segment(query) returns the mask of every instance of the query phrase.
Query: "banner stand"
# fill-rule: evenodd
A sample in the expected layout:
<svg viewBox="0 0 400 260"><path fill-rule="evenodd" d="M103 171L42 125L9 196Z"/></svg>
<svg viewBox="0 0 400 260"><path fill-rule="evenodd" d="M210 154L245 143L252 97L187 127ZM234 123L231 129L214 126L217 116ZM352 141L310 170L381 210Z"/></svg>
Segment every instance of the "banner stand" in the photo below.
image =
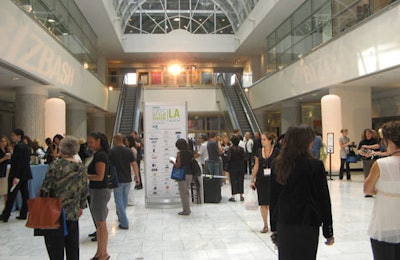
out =
<svg viewBox="0 0 400 260"><path fill-rule="evenodd" d="M145 185L144 189L145 193L145 206L149 208L179 208L181 204L178 187L178 183L170 178L173 165L169 160L170 157L176 157L177 149L175 146L176 141L181 138L187 140L187 102L183 103L144 103L144 111L143 115L144 121L144 169Z"/></svg>

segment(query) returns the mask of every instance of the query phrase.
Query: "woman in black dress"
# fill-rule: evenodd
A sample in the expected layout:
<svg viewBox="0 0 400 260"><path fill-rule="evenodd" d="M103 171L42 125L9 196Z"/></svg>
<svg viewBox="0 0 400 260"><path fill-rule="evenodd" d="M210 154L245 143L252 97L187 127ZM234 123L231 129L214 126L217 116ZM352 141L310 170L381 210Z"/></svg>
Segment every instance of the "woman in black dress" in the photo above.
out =
<svg viewBox="0 0 400 260"><path fill-rule="evenodd" d="M254 165L251 178L250 187L257 190L258 202L260 206L260 210L264 225L263 229L259 232L264 233L268 232L268 214L270 197L269 194L269 190L271 175L271 165L273 160L275 159L279 152L279 148L275 146L277 139L276 133L263 133L261 137L262 148L257 150L254 156Z"/></svg>
<svg viewBox="0 0 400 260"><path fill-rule="evenodd" d="M237 135L233 135L231 138L232 145L229 149L227 153L227 160L228 170L230 177L231 191L232 197L228 200L234 203L236 194L240 194L240 201L244 201L243 193L244 193L244 163L245 163L244 156L244 149L238 146L240 140Z"/></svg>

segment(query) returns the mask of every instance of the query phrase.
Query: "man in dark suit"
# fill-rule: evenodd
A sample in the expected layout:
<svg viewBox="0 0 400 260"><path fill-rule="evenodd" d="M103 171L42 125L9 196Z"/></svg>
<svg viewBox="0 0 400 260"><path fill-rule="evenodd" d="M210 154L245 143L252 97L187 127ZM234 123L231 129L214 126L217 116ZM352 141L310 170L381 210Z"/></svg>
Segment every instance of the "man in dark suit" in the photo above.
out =
<svg viewBox="0 0 400 260"><path fill-rule="evenodd" d="M0 222L7 222L10 216L12 208L17 196L19 190L22 196L22 206L20 210L20 214L15 218L22 220L26 219L28 210L27 205L27 200L29 199L28 186L28 180L32 179L32 175L30 167L30 161L31 149L28 145L23 142L24 132L22 129L14 129L11 134L12 141L16 143L11 159L11 166L9 175L8 180L8 188L7 201L4 209L0 218Z"/></svg>

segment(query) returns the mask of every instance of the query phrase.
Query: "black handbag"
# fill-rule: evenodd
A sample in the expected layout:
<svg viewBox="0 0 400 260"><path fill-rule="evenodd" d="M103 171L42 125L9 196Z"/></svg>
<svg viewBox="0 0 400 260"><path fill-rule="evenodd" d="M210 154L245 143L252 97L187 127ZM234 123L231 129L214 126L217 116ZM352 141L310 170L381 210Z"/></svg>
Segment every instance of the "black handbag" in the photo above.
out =
<svg viewBox="0 0 400 260"><path fill-rule="evenodd" d="M119 185L118 177L115 166L113 166L110 162L108 168L109 168L108 172L106 176L107 180L107 185L109 189L113 189L118 187Z"/></svg>

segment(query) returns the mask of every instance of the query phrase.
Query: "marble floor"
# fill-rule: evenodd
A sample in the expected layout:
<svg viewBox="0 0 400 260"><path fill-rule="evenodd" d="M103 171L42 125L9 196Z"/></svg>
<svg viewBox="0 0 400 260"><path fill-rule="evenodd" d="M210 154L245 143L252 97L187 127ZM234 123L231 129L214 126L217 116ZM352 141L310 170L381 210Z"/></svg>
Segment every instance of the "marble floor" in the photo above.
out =
<svg viewBox="0 0 400 260"><path fill-rule="evenodd" d="M144 190L135 191L135 206L128 207L127 211L130 221L130 230L119 230L113 199L109 203L110 213L108 218L109 240L108 251L112 259L122 260L127 259L172 260L187 259L257 259L262 260L277 259L277 252L270 240L270 233L261 234L262 223L259 211L250 211L245 209L242 202L227 202L230 195L230 185L224 185L222 189L223 198L220 204L192 204L192 214L188 216L178 216L177 212L181 209L150 209L144 207ZM328 182L332 199L334 230L336 242L332 247L327 247L321 234L317 259L351 260L358 259L368 260L372 258L367 229L373 204L373 198L364 198L362 191L363 177L360 172L354 172L352 181L340 181L336 179ZM8 223L0 223L0 259L21 259L42 260L48 258L42 237L34 237L32 230L25 227L25 222L15 219L17 213L13 213ZM88 259L93 256L96 250L96 243L91 241L87 235L95 230L88 210L85 210L80 222L80 249L81 259ZM246 175L245 190L248 190L249 178Z"/></svg>

